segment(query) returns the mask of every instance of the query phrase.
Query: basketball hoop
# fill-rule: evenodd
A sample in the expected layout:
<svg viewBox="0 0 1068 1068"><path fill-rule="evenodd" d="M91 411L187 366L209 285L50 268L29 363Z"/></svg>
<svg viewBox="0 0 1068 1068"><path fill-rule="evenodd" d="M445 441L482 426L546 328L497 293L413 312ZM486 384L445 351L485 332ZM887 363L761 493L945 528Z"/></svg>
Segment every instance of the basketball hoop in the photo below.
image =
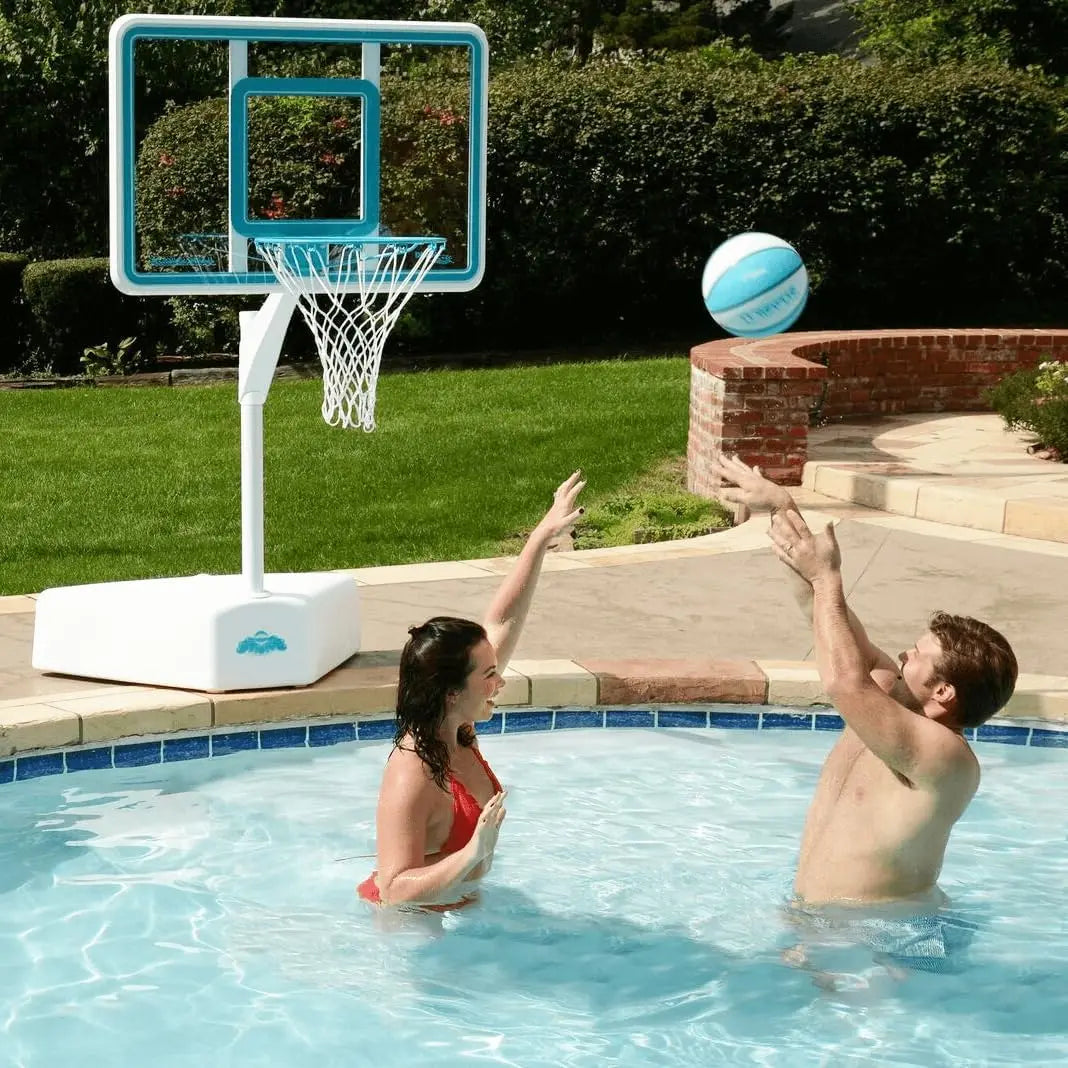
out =
<svg viewBox="0 0 1068 1068"><path fill-rule="evenodd" d="M329 425L373 431L377 382L385 342L402 309L446 247L444 238L408 238L382 235L337 243L317 242L306 238L257 240L254 245L282 285L296 300L313 335L322 364L324 381L323 418Z"/></svg>

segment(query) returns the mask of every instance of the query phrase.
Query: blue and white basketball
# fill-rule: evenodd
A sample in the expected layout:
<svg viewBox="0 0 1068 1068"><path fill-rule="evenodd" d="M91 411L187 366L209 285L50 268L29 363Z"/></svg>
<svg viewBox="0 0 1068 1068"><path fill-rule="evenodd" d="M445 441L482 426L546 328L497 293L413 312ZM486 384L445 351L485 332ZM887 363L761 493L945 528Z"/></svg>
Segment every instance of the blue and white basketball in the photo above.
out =
<svg viewBox="0 0 1068 1068"><path fill-rule="evenodd" d="M808 297L808 276L801 257L788 242L769 234L758 232L747 232L732 237L716 248L705 265L702 280L702 291L706 307L713 318L723 329L736 336L752 338L766 337L786 330L801 316Z"/></svg>

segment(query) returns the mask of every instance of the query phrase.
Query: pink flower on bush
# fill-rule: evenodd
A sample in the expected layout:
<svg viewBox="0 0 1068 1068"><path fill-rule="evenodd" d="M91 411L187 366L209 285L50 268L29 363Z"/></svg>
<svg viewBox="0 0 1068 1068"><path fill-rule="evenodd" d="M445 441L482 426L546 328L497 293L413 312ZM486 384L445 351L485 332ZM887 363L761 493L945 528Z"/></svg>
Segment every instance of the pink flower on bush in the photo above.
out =
<svg viewBox="0 0 1068 1068"><path fill-rule="evenodd" d="M265 214L268 218L273 219L286 218L287 210L284 201L281 195L273 194L271 198L269 207L265 210Z"/></svg>
<svg viewBox="0 0 1068 1068"><path fill-rule="evenodd" d="M436 108L427 103L422 109L424 116L435 118L442 126L452 126L462 121L461 118L447 108Z"/></svg>
<svg viewBox="0 0 1068 1068"><path fill-rule="evenodd" d="M165 190L165 194L169 197L174 198L181 196L186 192L186 187L182 186L175 186Z"/></svg>
<svg viewBox="0 0 1068 1068"><path fill-rule="evenodd" d="M333 129L337 131L342 131L349 128L351 122L343 116L339 116L332 119L330 119L328 125Z"/></svg>
<svg viewBox="0 0 1068 1068"><path fill-rule="evenodd" d="M159 163L163 166L169 167L175 163L175 157L169 153L164 152L159 155Z"/></svg>

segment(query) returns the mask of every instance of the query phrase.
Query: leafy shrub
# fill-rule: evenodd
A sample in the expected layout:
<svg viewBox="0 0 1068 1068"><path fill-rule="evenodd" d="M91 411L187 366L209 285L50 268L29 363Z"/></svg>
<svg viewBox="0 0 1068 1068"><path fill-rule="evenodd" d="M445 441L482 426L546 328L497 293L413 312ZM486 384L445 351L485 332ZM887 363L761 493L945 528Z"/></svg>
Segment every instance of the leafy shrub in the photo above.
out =
<svg viewBox="0 0 1068 1068"><path fill-rule="evenodd" d="M31 354L49 363L56 374L79 374L82 369L81 359L87 347L103 345L116 348L124 337L136 336L142 339L142 351L153 354L160 328L160 302L124 296L110 283L107 260L100 258L42 261L29 264L23 272L23 287L30 316Z"/></svg>
<svg viewBox="0 0 1068 1068"><path fill-rule="evenodd" d="M1068 30L1068 2L1064 0L1010 0L862 0L853 7L862 27L862 49L870 54L926 65L960 58L977 57L1021 68L1035 64L1060 77L1068 73L1068 56L1062 43Z"/></svg>
<svg viewBox="0 0 1068 1068"><path fill-rule="evenodd" d="M1068 362L1051 360L1040 363L1036 368L1019 371L1007 377L986 393L986 399L1002 417L1008 430L1022 429L1034 434L1042 446L1056 450L1064 458L1068 458Z"/></svg>
<svg viewBox="0 0 1068 1068"><path fill-rule="evenodd" d="M91 378L114 375L130 375L143 370L146 365L146 358L137 345L137 339L132 337L123 338L116 346L106 343L86 348L81 360L86 376Z"/></svg>
<svg viewBox="0 0 1068 1068"><path fill-rule="evenodd" d="M709 331L697 287L703 260L720 240L746 229L765 230L789 238L800 250L812 276L813 294L802 326L810 328L988 321L1029 304L1028 318L1042 299L1051 309L1068 270L1064 96L1041 77L962 63L919 72L888 65L869 67L835 57L808 57L775 64L704 64L699 54L686 54L657 65L602 64L575 69L548 66L501 73L493 84L488 275L484 287L470 296L497 328L508 322L543 331L570 317L586 323L591 336L676 324L699 333Z"/></svg>

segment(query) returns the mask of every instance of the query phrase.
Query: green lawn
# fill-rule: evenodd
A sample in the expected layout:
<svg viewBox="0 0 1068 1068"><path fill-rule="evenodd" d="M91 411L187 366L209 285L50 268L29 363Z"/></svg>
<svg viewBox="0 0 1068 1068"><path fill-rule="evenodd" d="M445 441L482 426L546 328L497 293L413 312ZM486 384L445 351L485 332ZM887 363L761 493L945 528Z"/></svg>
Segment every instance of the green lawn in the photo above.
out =
<svg viewBox="0 0 1068 1068"><path fill-rule="evenodd" d="M384 376L380 382L376 433L330 429L320 418L321 382L275 382L265 409L266 569L307 570L490 556L539 519L556 485L578 466L588 474L587 505L609 496L686 448L689 361L677 357L469 371L440 371ZM114 579L240 570L239 417L235 385L193 388L93 389L0 392L0 594L35 592L48 586Z"/></svg>

